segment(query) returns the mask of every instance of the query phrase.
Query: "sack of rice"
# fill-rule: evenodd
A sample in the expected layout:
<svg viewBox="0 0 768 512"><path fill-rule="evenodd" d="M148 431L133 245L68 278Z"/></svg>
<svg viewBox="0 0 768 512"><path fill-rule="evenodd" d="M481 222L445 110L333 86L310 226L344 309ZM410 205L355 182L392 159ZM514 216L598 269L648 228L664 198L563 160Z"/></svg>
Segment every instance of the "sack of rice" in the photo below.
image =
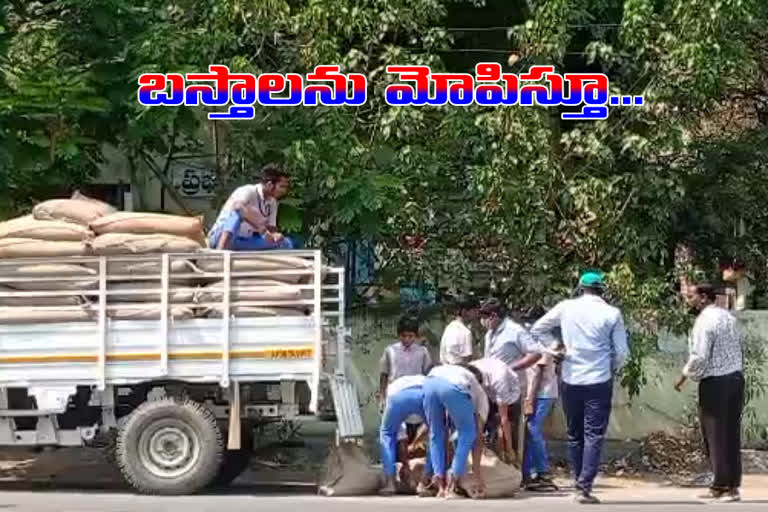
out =
<svg viewBox="0 0 768 512"><path fill-rule="evenodd" d="M311 271L313 264L311 260L293 256L260 254L254 257L244 258L233 258L231 265L231 272L289 271L302 271L297 274L275 274L268 276L252 276L256 278L272 279L293 284L301 282L307 282L311 275L306 272ZM221 257L209 259L201 259L197 260L197 266L205 272L218 273L223 272L223 261Z"/></svg>
<svg viewBox="0 0 768 512"><path fill-rule="evenodd" d="M160 280L154 281L131 281L108 283L107 290L108 294L108 302L159 302L161 285ZM193 288L184 286L171 286L169 290L169 301L172 303L190 303L194 300L195 291ZM142 293L125 293L131 291L140 291L142 290L153 290Z"/></svg>
<svg viewBox="0 0 768 512"><path fill-rule="evenodd" d="M97 272L84 266L71 264L28 264L15 266L0 265L0 283L17 290L35 291L56 290L90 290L98 287ZM51 280L39 281L15 281L20 278L32 278L39 279L48 278ZM81 278L76 280L61 280L61 278L76 278Z"/></svg>
<svg viewBox="0 0 768 512"><path fill-rule="evenodd" d="M27 215L0 223L0 238L22 238L53 241L84 241L92 238L92 232L86 227L76 224L60 221L53 221L37 220L31 215Z"/></svg>
<svg viewBox="0 0 768 512"><path fill-rule="evenodd" d="M38 310L25 307L0 307L0 324L24 324L47 323L55 323L92 320L93 316L85 309L61 310L62 311L48 310Z"/></svg>
<svg viewBox="0 0 768 512"><path fill-rule="evenodd" d="M0 280L3 277L35 277L39 278L46 277L64 277L95 276L99 273L95 270L82 265L72 264L38 264L34 263L18 264L13 264L7 265L0 265Z"/></svg>
<svg viewBox="0 0 768 512"><path fill-rule="evenodd" d="M130 212L118 212L99 218L90 223L90 228L98 235L110 233L155 234L162 233L185 237L196 241L204 246L206 238L204 233L202 217L192 217L152 213Z"/></svg>
<svg viewBox="0 0 768 512"><path fill-rule="evenodd" d="M88 252L88 245L82 242L68 241L46 241L24 238L0 238L0 258L58 257L71 256L85 256Z"/></svg>
<svg viewBox="0 0 768 512"><path fill-rule="evenodd" d="M58 220L80 224L86 226L100 217L116 212L115 208L108 204L85 196L76 191L70 199L56 199L45 201L36 205L33 209L33 215L36 220Z"/></svg>
<svg viewBox="0 0 768 512"><path fill-rule="evenodd" d="M296 301L302 299L302 290L296 287L279 281L254 279L236 279L231 282L231 288L250 288L246 290L231 291L230 301ZM196 295L195 302L202 303L221 302L223 297L223 281L218 281L200 289Z"/></svg>
<svg viewBox="0 0 768 512"><path fill-rule="evenodd" d="M521 473L515 466L506 464L492 451L484 447L481 464L483 478L486 488L485 497L490 499L497 498L511 497L516 495L520 491ZM467 477L464 489L471 497L473 497L476 479L471 472Z"/></svg>
<svg viewBox="0 0 768 512"><path fill-rule="evenodd" d="M483 478L486 488L485 498L495 498L512 497L520 491L521 473L515 466L506 464L500 460L496 454L491 450L484 448L481 463ZM412 458L409 462L410 470L408 474L409 480L400 482L404 487L415 489L424 472L425 458ZM477 496L475 492L476 479L471 472L466 478L464 491L471 497Z"/></svg>
<svg viewBox="0 0 768 512"><path fill-rule="evenodd" d="M200 244L188 238L164 234L141 234L109 233L95 237L92 246L93 254L104 255L136 254L159 253L175 253L194 252L202 249Z"/></svg>
<svg viewBox="0 0 768 512"><path fill-rule="evenodd" d="M84 300L81 296L59 296L31 297L17 297L3 296L7 293L19 293L21 290L0 285L0 306L16 306L21 308L25 307L44 306L73 306L82 304Z"/></svg>
<svg viewBox="0 0 768 512"><path fill-rule="evenodd" d="M155 320L160 318L160 306L156 304L152 304L131 303L129 304L121 304L116 308L111 308L107 310L107 316L115 320ZM169 317L177 320L186 319L190 319L194 317L194 313L192 309L181 306L172 306L169 311Z"/></svg>
<svg viewBox="0 0 768 512"><path fill-rule="evenodd" d="M343 443L338 446L331 445L323 467L318 484L319 494L325 496L357 496L375 494L379 487L381 478L379 470L371 466L369 459L361 447L351 443Z"/></svg>
<svg viewBox="0 0 768 512"><path fill-rule="evenodd" d="M296 316L307 316L307 310L303 308L275 307L234 306L230 308L230 312L231 316L246 318L249 317L273 317ZM216 307L202 308L198 308L198 317L221 318L223 315L223 307L217 305Z"/></svg>
<svg viewBox="0 0 768 512"><path fill-rule="evenodd" d="M107 271L110 276L120 276L143 277L150 279L159 279L161 275L161 259L158 257L148 261L115 261L112 259L108 259L107 264ZM171 274L200 274L202 271L195 266L190 260L174 259L170 263L170 268ZM84 263L83 265L98 272L99 267L98 263L94 262L92 263Z"/></svg>

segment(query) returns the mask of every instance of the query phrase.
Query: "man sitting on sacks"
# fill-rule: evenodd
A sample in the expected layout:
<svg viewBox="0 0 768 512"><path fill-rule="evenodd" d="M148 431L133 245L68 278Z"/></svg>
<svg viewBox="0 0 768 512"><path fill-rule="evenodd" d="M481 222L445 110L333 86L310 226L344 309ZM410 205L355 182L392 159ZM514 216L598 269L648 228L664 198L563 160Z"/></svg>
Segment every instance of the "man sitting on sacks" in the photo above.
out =
<svg viewBox="0 0 768 512"><path fill-rule="evenodd" d="M276 227L277 219L278 201L287 194L290 186L290 174L278 164L270 163L263 167L262 172L264 179L263 183L241 186L232 193L222 209L209 235L210 247L221 250L228 249L239 251L279 249L294 249L293 241L279 232Z"/></svg>

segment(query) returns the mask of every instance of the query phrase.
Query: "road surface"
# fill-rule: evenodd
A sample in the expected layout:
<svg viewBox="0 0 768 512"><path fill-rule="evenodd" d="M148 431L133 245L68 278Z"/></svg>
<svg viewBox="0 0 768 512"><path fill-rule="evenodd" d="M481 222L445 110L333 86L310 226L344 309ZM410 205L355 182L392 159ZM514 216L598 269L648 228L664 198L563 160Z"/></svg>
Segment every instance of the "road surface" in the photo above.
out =
<svg viewBox="0 0 768 512"><path fill-rule="evenodd" d="M567 493L542 496L522 495L516 499L476 501L469 500L446 502L442 500L407 497L384 498L376 497L346 498L326 498L313 495L311 488L275 491L245 486L237 487L223 493L181 497L159 497L137 496L120 489L92 491L73 489L24 488L12 489L0 484L0 512L194 512L289 512L301 510L317 512L395 512L405 509L412 509L421 512L467 511L474 510L514 512L562 512L565 507L574 508ZM658 491L619 489L604 489L604 509L626 512L665 512L671 509L682 512L700 510L703 504L694 498L702 490L690 489L666 489ZM724 505L744 512L764 511L768 502L762 494L750 496L745 492L745 500L742 504Z"/></svg>

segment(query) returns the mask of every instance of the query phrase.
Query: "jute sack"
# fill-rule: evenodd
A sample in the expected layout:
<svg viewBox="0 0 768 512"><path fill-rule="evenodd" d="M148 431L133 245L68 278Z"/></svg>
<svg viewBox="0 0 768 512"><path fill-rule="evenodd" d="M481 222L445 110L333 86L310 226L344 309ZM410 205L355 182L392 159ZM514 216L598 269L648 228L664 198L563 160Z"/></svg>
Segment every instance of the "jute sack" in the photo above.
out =
<svg viewBox="0 0 768 512"><path fill-rule="evenodd" d="M285 270L308 270L312 269L312 261L294 256L259 254L257 258L241 259L232 260L231 272L237 272L280 271ZM197 266L205 272L223 272L223 260L219 258L215 259L201 259L197 261ZM280 275L276 274L268 277L274 280L295 284L303 281L307 282L309 274L288 274ZM262 278L268 278L265 276L254 276L255 279Z"/></svg>
<svg viewBox="0 0 768 512"><path fill-rule="evenodd" d="M107 292L119 292L143 290L161 290L161 284L159 280L155 281L131 281L108 283L107 288ZM108 302L160 302L160 291L152 291L139 294L130 294L112 293L108 295ZM169 301L172 303L189 303L193 302L195 293L194 289L184 286L171 286L169 292Z"/></svg>
<svg viewBox="0 0 768 512"><path fill-rule="evenodd" d="M38 220L60 220L80 224L86 226L100 217L116 212L115 208L108 204L85 196L76 191L70 199L54 199L40 203L33 208L33 217Z"/></svg>
<svg viewBox="0 0 768 512"><path fill-rule="evenodd" d="M230 314L240 318L257 317L274 317L297 316L306 316L306 310L303 308L275 307L234 306L230 308ZM217 306L218 307L198 308L197 316L211 318L221 318L223 314L223 307Z"/></svg>
<svg viewBox="0 0 768 512"><path fill-rule="evenodd" d="M117 212L97 219L90 223L90 228L98 235L109 233L156 234L170 234L188 238L196 241L204 246L206 238L204 233L202 217L182 216L152 213L130 212Z"/></svg>
<svg viewBox="0 0 768 512"><path fill-rule="evenodd" d="M0 283L17 290L35 291L54 290L90 290L98 287L98 281L95 277L97 273L93 270L80 265L66 264L27 264L29 265L10 266L0 265ZM43 281L24 282L7 280L7 278L51 278L51 280ZM60 281L60 277L83 277L74 281Z"/></svg>
<svg viewBox="0 0 768 512"><path fill-rule="evenodd" d="M520 491L521 473L515 466L506 464L491 450L484 448L482 456L481 465L483 477L486 487L485 498L501 498L514 496ZM467 478L467 483L464 489L472 498L472 489L476 480L471 472Z"/></svg>
<svg viewBox="0 0 768 512"><path fill-rule="evenodd" d="M112 276L144 276L151 279L160 278L161 274L161 262L158 258L151 261L141 261L137 262L127 261L114 261L108 260L107 265L107 272ZM170 268L171 274L190 274L194 273L198 274L202 272L191 261L175 259L170 262ZM99 264L95 263L84 263L83 265L98 272Z"/></svg>
<svg viewBox="0 0 768 512"><path fill-rule="evenodd" d="M60 311L42 310L37 310L24 307L0 307L0 324L21 324L52 323L82 321L87 321L93 319L92 315L85 309L64 310Z"/></svg>
<svg viewBox="0 0 768 512"><path fill-rule="evenodd" d="M126 303L117 308L107 310L107 316L116 320L151 320L160 318L160 306L156 304ZM178 320L185 319L190 319L194 317L193 309L181 306L172 306L169 311L169 316L174 319Z"/></svg>
<svg viewBox="0 0 768 512"><path fill-rule="evenodd" d="M60 221L55 221L37 220L31 215L27 215L0 223L0 238L23 238L39 240L56 241L83 241L91 239L93 234L89 229L81 225Z"/></svg>
<svg viewBox="0 0 768 512"><path fill-rule="evenodd" d="M294 286L286 284L280 281L272 280L250 279L235 279L231 281L231 287L235 288L240 287L248 287L254 289L246 291L231 291L230 301L293 301L302 299L302 290ZM223 295L223 281L219 281L201 288L196 295L195 301L199 303L221 302Z"/></svg>
<svg viewBox="0 0 768 512"><path fill-rule="evenodd" d="M380 487L380 477L379 470L371 466L367 456L361 447L351 443L343 443L339 446L331 445L322 470L318 484L319 494L325 496L355 496L375 494Z"/></svg>
<svg viewBox="0 0 768 512"><path fill-rule="evenodd" d="M83 256L88 254L88 245L82 242L68 241L46 241L24 238L0 238L0 258L54 257L75 256Z"/></svg>
<svg viewBox="0 0 768 512"><path fill-rule="evenodd" d="M41 297L12 297L0 296L0 306L16 306L20 308L38 306L72 306L79 305L83 302L83 298L79 296L63 296L57 297L53 296ZM5 293L10 293L19 292L20 290L0 285L0 294Z"/></svg>
<svg viewBox="0 0 768 512"><path fill-rule="evenodd" d="M485 498L501 498L514 496L520 491L521 473L515 466L506 464L500 460L494 452L484 447L482 457L481 466L486 487ZM402 483L409 488L415 489L424 472L425 458L418 458L409 460L410 470L410 480ZM474 488L476 480L471 472L467 475L466 482L467 487ZM472 489L463 489L472 498Z"/></svg>
<svg viewBox="0 0 768 512"><path fill-rule="evenodd" d="M183 237L165 234L142 234L109 233L95 237L92 246L93 254L102 255L164 253L175 253L194 252L201 249L201 245L193 240Z"/></svg>

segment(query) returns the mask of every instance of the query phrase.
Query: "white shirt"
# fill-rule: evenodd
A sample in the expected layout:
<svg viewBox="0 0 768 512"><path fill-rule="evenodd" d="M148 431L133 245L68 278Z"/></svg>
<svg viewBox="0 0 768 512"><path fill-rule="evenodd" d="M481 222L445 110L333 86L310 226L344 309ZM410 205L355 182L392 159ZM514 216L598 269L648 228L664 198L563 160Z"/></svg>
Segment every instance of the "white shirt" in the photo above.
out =
<svg viewBox="0 0 768 512"><path fill-rule="evenodd" d="M436 377L444 379L461 389L470 395L475 411L480 417L483 423L486 421L489 410L487 395L473 374L468 370L456 365L441 365L432 369L429 374L430 377Z"/></svg>
<svg viewBox="0 0 768 512"><path fill-rule="evenodd" d="M403 376L412 375L425 375L432 366L431 357L427 348L420 344L415 342L406 347L402 342L399 341L387 347L382 355L380 362L380 373L388 375L388 381L392 382Z"/></svg>
<svg viewBox="0 0 768 512"><path fill-rule="evenodd" d="M500 360L510 366L526 355L532 353L544 353L547 349L534 339L524 327L518 324L511 319L505 318L495 330L487 330L485 337L484 357ZM526 369L517 371L518 380L522 388L527 388Z"/></svg>
<svg viewBox="0 0 768 512"><path fill-rule="evenodd" d="M539 387L535 398L557 399L559 395L558 382L554 360L553 356L546 352L539 361L527 370L529 397L532 393L532 389L531 385L537 371L540 372Z"/></svg>
<svg viewBox="0 0 768 512"><path fill-rule="evenodd" d="M689 359L683 370L683 374L695 381L708 377L726 375L743 370L743 334L736 318L729 311L714 305L710 305L703 309L696 319L691 334Z"/></svg>
<svg viewBox="0 0 768 512"><path fill-rule="evenodd" d="M390 383L387 387L387 397L391 396L411 387L422 387L426 377L423 375L410 375L406 376L400 377Z"/></svg>
<svg viewBox="0 0 768 512"><path fill-rule="evenodd" d="M472 334L469 328L459 319L455 319L446 327L441 338L440 349L440 362L443 364L457 364L461 362L472 355Z"/></svg>
<svg viewBox="0 0 768 512"><path fill-rule="evenodd" d="M580 297L561 301L534 324L530 333L538 339L550 337L553 328L560 327L566 352L561 368L561 377L564 382L571 385L589 385L607 382L623 367L629 354L626 331L621 313L618 309L606 303L601 297L586 293Z"/></svg>
<svg viewBox="0 0 768 512"><path fill-rule="evenodd" d="M263 184L255 184L253 185L244 185L236 189L230 196L220 212L214 225L218 225L235 210L236 203L241 203L251 208L255 216L263 221L265 226L276 226L277 222L277 218L278 204L275 198L264 199ZM244 237L252 237L256 228L243 219L237 236Z"/></svg>
<svg viewBox="0 0 768 512"><path fill-rule="evenodd" d="M495 402L510 405L514 404L519 400L521 393L520 383L517 374L506 364L498 359L484 358L472 362L471 364L480 370L483 375L484 380L483 384L489 399Z"/></svg>

